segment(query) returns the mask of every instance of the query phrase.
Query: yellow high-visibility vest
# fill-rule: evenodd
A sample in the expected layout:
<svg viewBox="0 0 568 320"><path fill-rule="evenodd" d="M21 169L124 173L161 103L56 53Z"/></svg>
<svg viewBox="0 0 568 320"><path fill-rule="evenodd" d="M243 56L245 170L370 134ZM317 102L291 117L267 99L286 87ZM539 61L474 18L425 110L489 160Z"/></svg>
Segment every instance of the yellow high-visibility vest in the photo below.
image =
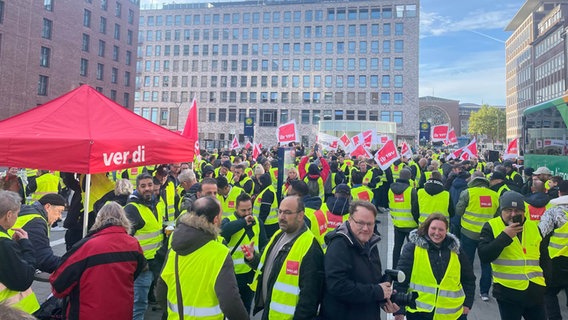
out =
<svg viewBox="0 0 568 320"><path fill-rule="evenodd" d="M394 226L398 228L417 228L418 225L413 216L411 210L411 196L413 188L412 189L409 185L402 194L396 194L389 188L388 195L390 212L393 223Z"/></svg>
<svg viewBox="0 0 568 320"><path fill-rule="evenodd" d="M158 220L152 211L147 206L133 202L126 205L132 205L136 207L145 223L141 229L137 230L134 236L139 242L144 254L145 258L149 260L154 258L159 248L161 247L164 235L162 231L162 221Z"/></svg>
<svg viewBox="0 0 568 320"><path fill-rule="evenodd" d="M480 233L483 226L486 222L492 219L497 210L499 203L499 197L497 193L491 189L480 187L473 187L468 189L469 197L468 205L466 208L461 220L462 228L475 233Z"/></svg>
<svg viewBox="0 0 568 320"><path fill-rule="evenodd" d="M238 247L234 252L232 256L235 272L237 274L241 274L246 273L252 270L245 262L244 253ZM257 217L254 217L256 223L252 226L252 230L255 235L251 238L246 234L243 239L240 243L239 246L243 244L248 244L254 242L255 251L259 252L259 246L258 248L259 240L260 228L259 224L260 222ZM242 236L245 231L245 227L231 236L230 240L227 245L230 253L234 248L236 246L238 241ZM229 221L233 221L237 220L237 216L233 214L228 217Z"/></svg>
<svg viewBox="0 0 568 320"><path fill-rule="evenodd" d="M419 206L420 210L419 223L423 223L430 214L435 213L440 213L444 215L449 220L449 211L450 195L448 191L443 191L435 195L431 195L422 188L417 191Z"/></svg>

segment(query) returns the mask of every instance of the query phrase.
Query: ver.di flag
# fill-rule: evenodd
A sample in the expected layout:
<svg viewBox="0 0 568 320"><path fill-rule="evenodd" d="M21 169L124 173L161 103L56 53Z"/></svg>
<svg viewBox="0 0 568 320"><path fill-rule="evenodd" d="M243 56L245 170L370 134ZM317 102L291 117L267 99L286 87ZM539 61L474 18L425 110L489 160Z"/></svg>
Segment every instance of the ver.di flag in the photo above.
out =
<svg viewBox="0 0 568 320"><path fill-rule="evenodd" d="M363 144L359 144L351 151L350 156L352 157L356 157L363 156L363 157L368 159L372 158L372 156L369 152L364 146Z"/></svg>
<svg viewBox="0 0 568 320"><path fill-rule="evenodd" d="M444 141L446 138L448 134L449 128L449 124L444 124L440 125L434 126L431 129L431 142L435 142Z"/></svg>
<svg viewBox="0 0 568 320"><path fill-rule="evenodd" d="M190 144L194 144L194 149L195 155L199 155L200 152L198 132L198 116L196 98L194 98L191 106L189 112L182 134L182 136L186 137L190 140Z"/></svg>
<svg viewBox="0 0 568 320"><path fill-rule="evenodd" d="M454 129L453 128L448 132L447 136L446 141L445 140L446 145L454 145L458 143L457 135L456 134Z"/></svg>
<svg viewBox="0 0 568 320"><path fill-rule="evenodd" d="M285 145L291 142L299 142L297 128L295 120L291 120L291 121L281 125L278 129L277 132L277 139L280 145Z"/></svg>
<svg viewBox="0 0 568 320"><path fill-rule="evenodd" d="M339 140L342 144L344 150L345 149L351 144L351 141L349 137L344 133L339 139Z"/></svg>
<svg viewBox="0 0 568 320"><path fill-rule="evenodd" d="M381 149L379 149L375 155L374 159L382 170L385 170L390 167L390 165L400 158L400 156L396 147L393 140L389 140L389 141L385 143Z"/></svg>
<svg viewBox="0 0 568 320"><path fill-rule="evenodd" d="M503 157L503 159L509 159L518 157L518 138L516 138L509 142L507 149L504 154Z"/></svg>
<svg viewBox="0 0 568 320"><path fill-rule="evenodd" d="M463 152L461 155L460 159L464 160L468 160L472 157L478 157L478 153L476 139L475 137L468 145L463 148Z"/></svg>
<svg viewBox="0 0 568 320"><path fill-rule="evenodd" d="M262 152L261 149L261 145L254 143L253 146L253 152L252 156L255 161L259 157Z"/></svg>
<svg viewBox="0 0 568 320"><path fill-rule="evenodd" d="M412 152L412 151L406 142L402 142L401 147L400 155L401 157L405 157L409 159L412 158L413 153Z"/></svg>
<svg viewBox="0 0 568 320"><path fill-rule="evenodd" d="M234 150L242 148L241 147L236 135L235 135L232 141L230 148L230 150Z"/></svg>

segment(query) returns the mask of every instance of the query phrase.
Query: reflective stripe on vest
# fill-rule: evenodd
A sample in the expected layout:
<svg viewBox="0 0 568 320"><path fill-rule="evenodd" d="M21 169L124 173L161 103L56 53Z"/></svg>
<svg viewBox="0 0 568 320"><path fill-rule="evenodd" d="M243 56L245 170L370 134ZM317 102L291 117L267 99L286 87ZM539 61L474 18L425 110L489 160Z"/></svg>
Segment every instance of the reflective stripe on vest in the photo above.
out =
<svg viewBox="0 0 568 320"><path fill-rule="evenodd" d="M218 319L220 320L224 318L215 290L215 284L229 252L227 247L215 240L211 240L200 248L193 252L185 256L179 255L178 260L179 280L182 294L184 319ZM168 305L168 319L176 320L180 318L177 299L175 268L175 259L176 253L174 250L170 250L164 267L160 276L167 285L168 291L167 295Z"/></svg>
<svg viewBox="0 0 568 320"><path fill-rule="evenodd" d="M541 286L545 286L543 272L539 265L540 250L539 249L542 238L536 223L527 219L523 225L522 238L522 242L515 236L512 243L504 248L498 258L491 263L493 274L493 281L502 285L505 287L517 290L525 290L529 285L529 281L533 282ZM501 217L490 219L489 223L492 229L495 239L506 227Z"/></svg>
<svg viewBox="0 0 568 320"><path fill-rule="evenodd" d="M394 226L398 228L414 228L419 227L412 215L411 210L411 197L412 189L411 187L407 187L402 194L396 194L389 188L388 194L390 213Z"/></svg>
<svg viewBox="0 0 568 320"><path fill-rule="evenodd" d="M136 207L141 217L145 221L144 225L141 229L137 230L134 236L139 242L139 243L142 248L145 258L149 260L154 258L157 251L162 244L163 239L162 222L157 220L150 208L141 204L132 202L126 205L132 205Z"/></svg>
<svg viewBox="0 0 568 320"><path fill-rule="evenodd" d="M164 217L166 221L174 221L175 219L175 187L173 182L172 181L168 181L165 190L166 197L164 200L166 206L166 210L165 215Z"/></svg>
<svg viewBox="0 0 568 320"><path fill-rule="evenodd" d="M270 185L261 192L259 194L255 199L253 206L253 215L260 218L259 216L260 212L260 208L262 203L262 198L265 192L269 191L273 192L274 195L270 210L270 211L264 222L264 225L270 225L278 223L278 204L275 189Z"/></svg>
<svg viewBox="0 0 568 320"><path fill-rule="evenodd" d="M24 291L20 292L8 289L4 284L0 283L0 302L4 304L31 314L39 309L40 305L35 294L30 287ZM0 238L11 239L6 241L12 241L10 236L4 232L0 232Z"/></svg>
<svg viewBox="0 0 568 320"><path fill-rule="evenodd" d="M238 247L234 252L232 256L235 272L237 274L241 274L246 273L252 270L245 262L244 257L244 253ZM248 244L254 241L255 251L259 250L258 246L259 242L260 226L259 227L260 222L257 217L254 217L256 223L252 226L252 230L254 234L253 238L250 238L247 233L239 245ZM245 231L245 227L232 235L227 245L230 253L231 252ZM230 221L236 221L237 217L233 214L227 218Z"/></svg>
<svg viewBox="0 0 568 320"><path fill-rule="evenodd" d="M430 214L435 213L440 213L444 215L449 220L449 211L450 195L448 191L443 191L437 194L433 195L428 194L424 189L420 189L417 191L419 206L420 210L419 223L423 223Z"/></svg>
<svg viewBox="0 0 568 320"><path fill-rule="evenodd" d="M297 237L285 259L275 281L272 291L268 316L268 319L292 319L299 299L300 288L299 281L301 263L304 257L312 245L314 238L313 233L306 229L302 234ZM282 232L278 229L269 242L262 255L258 268L259 272L256 273L255 278L250 287L255 292L259 278L262 282L262 272L267 253L271 247Z"/></svg>
<svg viewBox="0 0 568 320"><path fill-rule="evenodd" d="M236 200L238 196L242 193L244 193L244 191L241 187L232 186L226 198L222 195L221 194L217 194L217 198L219 201L221 205L223 213L223 218L227 218L231 216L235 213L236 205Z"/></svg>
<svg viewBox="0 0 568 320"><path fill-rule="evenodd" d="M480 187L467 188L469 195L469 201L461 221L462 228L475 233L480 233L483 226L486 222L492 219L497 210L499 203L499 198L497 193L491 189Z"/></svg>
<svg viewBox="0 0 568 320"><path fill-rule="evenodd" d="M557 257L561 256L568 257L568 223L563 223L565 224L554 230L553 234L551 235L549 244L548 249L549 255L551 259Z"/></svg>
<svg viewBox="0 0 568 320"><path fill-rule="evenodd" d="M451 250L450 255L450 259L444 276L439 285L431 269L431 263L427 250L421 247L415 246L413 268L409 285L409 291L415 291L419 293L416 302L417 309L413 309L407 306L406 310L411 313L418 312L432 312L434 309L434 320L458 319L463 311L463 303L465 300L465 295L461 283L461 266L457 254Z"/></svg>
<svg viewBox="0 0 568 320"><path fill-rule="evenodd" d="M391 167L391 171L393 180L396 182L396 180L400 178L400 169L401 171L404 167L405 166L401 163L402 164L396 165L392 164Z"/></svg>

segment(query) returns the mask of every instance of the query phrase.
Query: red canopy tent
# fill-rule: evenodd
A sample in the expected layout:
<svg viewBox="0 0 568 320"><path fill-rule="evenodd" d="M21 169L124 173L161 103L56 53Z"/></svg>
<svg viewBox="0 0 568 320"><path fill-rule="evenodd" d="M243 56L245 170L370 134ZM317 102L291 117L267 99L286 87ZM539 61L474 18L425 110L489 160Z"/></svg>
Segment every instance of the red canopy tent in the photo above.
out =
<svg viewBox="0 0 568 320"><path fill-rule="evenodd" d="M19 167L54 170L87 174L87 189L90 185L90 174L106 172L138 166L177 162L192 161L194 153L194 146L187 138L159 126L137 115L109 99L88 85L83 85L74 90L40 106L4 120L0 122L0 165Z"/></svg>

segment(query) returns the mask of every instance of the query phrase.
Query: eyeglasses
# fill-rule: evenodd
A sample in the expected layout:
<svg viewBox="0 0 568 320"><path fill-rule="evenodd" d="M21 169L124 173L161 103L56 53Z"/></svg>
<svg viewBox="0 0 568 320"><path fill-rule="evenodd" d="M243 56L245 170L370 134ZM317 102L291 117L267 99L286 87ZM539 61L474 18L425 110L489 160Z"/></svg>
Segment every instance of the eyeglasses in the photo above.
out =
<svg viewBox="0 0 568 320"><path fill-rule="evenodd" d="M374 227L375 223L367 223L362 221L358 221L355 219L351 217L350 219L360 228L366 227L370 229L372 229Z"/></svg>
<svg viewBox="0 0 568 320"><path fill-rule="evenodd" d="M280 210L278 210L278 215L290 215L299 213L300 211L283 210L278 209Z"/></svg>

